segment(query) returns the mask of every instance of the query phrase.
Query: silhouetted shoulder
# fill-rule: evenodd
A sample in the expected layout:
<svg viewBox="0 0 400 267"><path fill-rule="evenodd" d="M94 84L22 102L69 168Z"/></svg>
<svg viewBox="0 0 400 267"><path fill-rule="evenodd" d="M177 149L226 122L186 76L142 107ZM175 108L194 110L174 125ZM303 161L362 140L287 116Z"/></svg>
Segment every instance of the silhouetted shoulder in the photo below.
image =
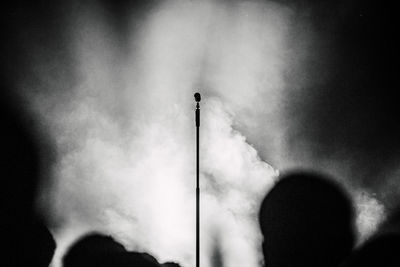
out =
<svg viewBox="0 0 400 267"><path fill-rule="evenodd" d="M347 262L344 266L347 267L395 267L400 266L400 234L396 233L388 233L386 234L380 235L371 239L353 253Z"/></svg>

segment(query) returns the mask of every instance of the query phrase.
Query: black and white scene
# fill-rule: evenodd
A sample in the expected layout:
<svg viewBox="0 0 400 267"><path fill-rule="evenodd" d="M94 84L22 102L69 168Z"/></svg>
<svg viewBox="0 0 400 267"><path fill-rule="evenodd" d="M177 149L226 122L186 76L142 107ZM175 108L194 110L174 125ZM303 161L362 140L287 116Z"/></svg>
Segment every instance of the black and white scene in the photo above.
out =
<svg viewBox="0 0 400 267"><path fill-rule="evenodd" d="M12 267L400 267L400 100L395 79L399 60L396 19L398 10L392 1L350 0L43 0L36 1L17 0L1 3L0 82L1 167L0 202L1 266Z"/></svg>

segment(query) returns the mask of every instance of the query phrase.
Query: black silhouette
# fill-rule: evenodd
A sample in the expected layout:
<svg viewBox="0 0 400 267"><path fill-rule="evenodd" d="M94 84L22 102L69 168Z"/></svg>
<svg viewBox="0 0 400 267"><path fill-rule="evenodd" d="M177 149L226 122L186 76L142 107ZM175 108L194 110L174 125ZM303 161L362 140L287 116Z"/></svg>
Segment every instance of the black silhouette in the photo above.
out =
<svg viewBox="0 0 400 267"><path fill-rule="evenodd" d="M0 234L2 238L2 254L0 266L10 266L15 267L24 266L41 267L48 266L51 261L56 245L52 235L34 211L35 196L37 192L37 186L43 170L40 166L40 160L41 156L39 151L46 149L45 138L38 135L33 123L26 114L21 106L16 105L11 95L7 94L2 89L8 89L4 87L0 90L0 115L1 129L0 133L2 142L0 157L0 161L2 173L2 180L0 196L0 207L1 213L0 230ZM41 140L40 149L38 140Z"/></svg>
<svg viewBox="0 0 400 267"><path fill-rule="evenodd" d="M373 238L368 241L359 249L355 251L344 265L346 267L395 267L400 266L400 234L396 233L387 234L379 235Z"/></svg>
<svg viewBox="0 0 400 267"><path fill-rule="evenodd" d="M64 267L158 267L160 266L154 257L146 253L128 252L123 245L115 241L112 237L99 234L91 234L84 237L75 243L63 258Z"/></svg>
<svg viewBox="0 0 400 267"><path fill-rule="evenodd" d="M324 266L337 266L346 257L353 247L354 239L352 226L353 212L350 201L341 189L327 178L313 173L300 172L284 176L267 195L262 203L259 216L261 230L264 237L263 246L263 251L265 259L265 265L270 267L295 266L319 267Z"/></svg>

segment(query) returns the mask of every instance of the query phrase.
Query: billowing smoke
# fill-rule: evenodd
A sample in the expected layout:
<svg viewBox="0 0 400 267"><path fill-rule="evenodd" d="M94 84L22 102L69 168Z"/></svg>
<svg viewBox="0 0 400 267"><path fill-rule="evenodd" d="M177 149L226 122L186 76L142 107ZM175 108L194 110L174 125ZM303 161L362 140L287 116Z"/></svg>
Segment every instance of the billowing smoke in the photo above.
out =
<svg viewBox="0 0 400 267"><path fill-rule="evenodd" d="M84 232L95 230L111 233L129 249L150 252L161 261L174 260L185 266L194 266L195 189L194 108L193 94L197 89L203 94L201 140L201 226L202 262L209 267L216 234L219 238L224 262L230 266L257 266L262 259L259 250L261 239L256 221L259 203L277 176L277 171L260 159L256 151L235 127L261 112L271 117L271 129L276 131L274 112L278 112L277 101L283 81L283 45L285 33L284 20L276 8L254 3L242 3L234 6L209 2L189 3L170 1L157 6L145 19L137 30L132 24L127 54L121 54L117 36L108 23L101 6L80 10L71 21L70 42L75 69L73 89L63 98L49 99L47 95L34 95L36 107L55 138L59 156L53 168L54 179L44 192L48 196L42 204L54 223L54 232L59 246L53 265L58 265L62 254L73 239Z"/></svg>
<svg viewBox="0 0 400 267"><path fill-rule="evenodd" d="M102 2L64 4L56 29L62 31L60 39L42 43L33 38L28 59L23 59L28 73L19 79L18 85L42 124L53 138L57 153L55 162L50 163L52 174L38 198L40 210L48 218L58 246L53 265L59 266L61 257L70 244L83 233L96 230L112 234L129 249L151 252L159 261L174 260L186 267L194 266L195 195L194 106L193 92L198 91L203 94L201 137L201 199L202 266L212 266L216 246L221 254L217 257L227 266L259 266L262 259L259 251L261 239L256 220L258 204L277 179L278 168L298 166L317 167L338 174L350 174L350 170L330 158L317 159L312 142L304 142L305 128L302 109L309 111L310 101L304 91L311 79L317 86L319 81L303 75L310 72L308 59L313 49L324 54L308 28L311 23L302 17L297 26L293 23L297 10L272 2L242 1L172 1L152 2L137 9L114 10ZM358 205L357 223L361 241L376 229L379 217L385 214L383 206L372 194L356 191L352 193ZM298 87L288 88L296 82Z"/></svg>

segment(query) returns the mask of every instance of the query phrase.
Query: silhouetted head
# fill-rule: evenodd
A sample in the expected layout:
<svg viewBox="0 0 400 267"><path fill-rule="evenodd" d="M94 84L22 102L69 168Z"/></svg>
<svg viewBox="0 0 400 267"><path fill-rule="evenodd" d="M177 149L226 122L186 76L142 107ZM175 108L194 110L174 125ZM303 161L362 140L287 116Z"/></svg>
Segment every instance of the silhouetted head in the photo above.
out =
<svg viewBox="0 0 400 267"><path fill-rule="evenodd" d="M84 266L88 267L93 266L111 266L112 263L117 263L119 257L120 259L123 253L126 253L125 247L115 241L112 237L99 234L91 234L82 238L75 243L70 249L64 257L63 262L65 267L75 267Z"/></svg>
<svg viewBox="0 0 400 267"><path fill-rule="evenodd" d="M155 258L150 255L145 253L129 252L119 243L115 241L112 237L99 234L92 234L84 237L74 244L64 257L63 262L65 267L159 267L159 265Z"/></svg>
<svg viewBox="0 0 400 267"><path fill-rule="evenodd" d="M164 263L160 266L165 267L179 267L181 266L177 263L173 262L168 262Z"/></svg>
<svg viewBox="0 0 400 267"><path fill-rule="evenodd" d="M14 241L21 247L17 249L16 253L18 256L16 260L18 263L14 266L48 267L53 257L56 246L55 240L45 225L39 221L35 221L37 222L27 223L24 229L20 229L21 233L20 238Z"/></svg>
<svg viewBox="0 0 400 267"><path fill-rule="evenodd" d="M259 216L261 230L264 237L263 248L266 266L272 267L291 266L305 266L309 267L316 266L336 266L352 249L354 240L352 223L353 213L351 203L343 191L335 184L324 177L313 173L299 172L284 176L266 196L262 203Z"/></svg>

